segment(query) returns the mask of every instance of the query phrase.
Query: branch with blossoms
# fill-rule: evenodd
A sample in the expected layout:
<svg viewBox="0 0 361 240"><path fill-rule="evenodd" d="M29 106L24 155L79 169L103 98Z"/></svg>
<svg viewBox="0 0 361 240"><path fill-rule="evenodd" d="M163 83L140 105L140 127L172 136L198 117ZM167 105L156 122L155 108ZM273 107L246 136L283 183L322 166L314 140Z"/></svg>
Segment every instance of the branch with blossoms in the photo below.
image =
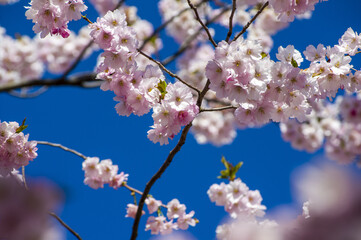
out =
<svg viewBox="0 0 361 240"><path fill-rule="evenodd" d="M150 214L157 212L158 217L150 216L147 221L146 230L151 230L152 234L166 234L172 232L173 229L181 229L186 230L190 226L194 226L199 221L194 218L194 210L187 214L185 213L186 208L184 204L180 204L178 199L174 199L166 205L162 204L162 202L153 198L149 193L152 183L148 183L144 192L139 191L133 187L129 186L127 182L129 174L124 174L124 172L117 174L118 170L118 166L113 164L110 159L99 161L99 158L95 157L87 157L83 154L77 151L64 146L60 144L43 141L36 141L37 144L46 145L58 148L76 155L84 159L82 166L85 173L85 178L84 183L94 189L103 188L105 183L116 189L124 187L130 191L132 196L135 192L141 196L138 206L135 197L135 204L127 204L127 213L126 217L130 217L135 218L135 222L140 217L136 217L137 212L139 211L142 216L146 213L142 210L137 210L143 208L144 202L147 206ZM161 211L161 207L165 208L167 211L168 222ZM157 172L155 179L159 178L161 176L162 172ZM172 157L169 157L166 162L169 166ZM176 150L170 155L174 156L177 151ZM163 173L166 168L167 167L163 165ZM182 141L184 145L185 139ZM178 221L173 223L173 220Z"/></svg>
<svg viewBox="0 0 361 240"><path fill-rule="evenodd" d="M122 116L136 115L141 116L152 111L153 124L148 132L148 139L161 145L167 144L180 133L180 138L159 169L146 184L143 192L127 185L128 174L118 173L118 168L110 159L102 160L96 157L89 157L61 145L41 141L37 143L57 147L83 158L84 183L94 189L103 188L105 184L116 189L126 187L134 198L134 204L128 204L126 217L134 217L131 239L137 238L140 219L144 213L143 208L146 203L150 214L157 212L157 216L150 216L145 227L153 234L167 234L176 229L185 229L196 224L197 220L193 218L194 212L186 213L185 206L175 199L165 205L148 195L153 186L170 165L186 141L188 133L192 131L199 143L211 142L216 145L223 145L232 142L236 134L234 129L262 126L270 122L279 122L284 139L298 149L316 150L326 141L326 152L340 163L351 163L361 155L360 98L338 97L336 110L323 102L327 98L334 98L339 88L354 93L361 89L361 73L350 64L352 56L361 51L361 36L349 28L334 47L308 46L303 53L310 66L302 70L301 65L304 60L300 52L291 45L278 48L275 62L269 55L272 44L271 36L298 16L313 10L316 0L303 2L269 0L265 1L249 0L243 1L232 0L232 5L214 9L204 0L194 5L191 1L160 1L159 5L164 24L154 31L138 18L129 8L110 11L101 3L95 5L101 16L94 23L81 13L87 8L81 0L41 4L33 0L25 15L35 23L34 30L43 40L23 38L14 43L0 30L0 39L10 46L39 44L38 51L18 51L23 64L14 64L10 58L4 61L0 75L8 85L0 89L6 91L21 87L67 85L85 87L89 83L97 85L101 82L100 89L115 93L116 112ZM261 203L262 199L259 191L252 191L239 179L235 179L235 167L227 163L223 176L230 180L229 184L212 185L208 193L211 200L224 208L235 219L246 216L251 218L251 229L259 227L265 222L259 222L254 218L264 214L265 207ZM0 159L7 159L0 170L4 177L11 175L13 170L26 165L36 157L36 142L30 141L21 133L23 129L15 123L3 122L0 128ZM72 77L67 77L85 55L94 50L90 45L96 45L103 50L99 58L95 74L85 74ZM161 48L162 42L156 36L164 27L180 46L178 50L162 62L152 57ZM46 40L47 35L57 35L60 42L59 47L65 50L64 38L80 43L66 53L65 62L59 50L45 53L51 43ZM226 40L216 43L213 37L214 31L207 26L215 21L228 27ZM89 29L83 28L77 37L67 28L69 21L83 17L89 24ZM60 78L48 81L31 79L40 79L44 65L32 60L39 58L47 65L50 72L63 73ZM179 66L179 72L173 72L164 66L176 59ZM218 239L227 239L225 229L232 226L220 227ZM244 28L230 41L235 24ZM167 219L161 211L161 206L167 209ZM172 77L172 81L167 80L163 72ZM28 81L19 83L20 76ZM13 65L20 65L19 69L14 70ZM136 193L141 196L137 204ZM248 30L247 37L241 37ZM211 41L212 47L205 43Z"/></svg>

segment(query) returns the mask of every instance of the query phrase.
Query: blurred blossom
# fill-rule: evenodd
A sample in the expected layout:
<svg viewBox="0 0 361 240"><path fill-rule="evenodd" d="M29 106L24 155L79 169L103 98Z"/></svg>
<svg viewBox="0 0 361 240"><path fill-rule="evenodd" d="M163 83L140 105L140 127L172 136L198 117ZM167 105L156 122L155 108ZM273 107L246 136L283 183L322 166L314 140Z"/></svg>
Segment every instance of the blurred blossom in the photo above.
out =
<svg viewBox="0 0 361 240"><path fill-rule="evenodd" d="M359 240L361 236L361 190L360 179L355 177L352 173L341 168L337 168L329 165L313 166L305 168L297 175L296 189L298 192L298 197L302 199L309 199L308 203L304 204L303 209L304 215L300 216L293 222L284 226L284 239L291 240L316 239L338 240L342 239L353 240Z"/></svg>
<svg viewBox="0 0 361 240"><path fill-rule="evenodd" d="M52 185L47 182L35 182L29 185L30 190L26 190L18 180L10 176L6 178L0 178L0 239L15 240L56 240L61 239L61 235L54 229L52 218L48 213L58 206L61 194Z"/></svg>
<svg viewBox="0 0 361 240"><path fill-rule="evenodd" d="M196 240L190 233L186 232L175 232L169 235L162 236L158 236L150 239L153 240Z"/></svg>

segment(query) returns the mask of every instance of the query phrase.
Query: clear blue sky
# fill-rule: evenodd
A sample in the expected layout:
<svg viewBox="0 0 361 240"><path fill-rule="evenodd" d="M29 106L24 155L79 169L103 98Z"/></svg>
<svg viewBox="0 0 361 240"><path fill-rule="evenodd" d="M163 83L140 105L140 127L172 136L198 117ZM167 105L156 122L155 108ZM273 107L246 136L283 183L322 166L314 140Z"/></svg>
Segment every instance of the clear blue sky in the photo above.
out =
<svg viewBox="0 0 361 240"><path fill-rule="evenodd" d="M19 99L3 93L0 94L0 121L14 121L21 122L26 116L31 140L43 140L62 144L77 150L88 156L97 156L103 159L111 158L120 170L130 174L128 184L142 190L149 179L158 169L176 142L172 141L168 146L155 145L147 139L147 132L152 124L151 116L138 117L132 116L127 118L118 116L114 109L113 94L96 89L87 90L77 88L61 87L51 89L35 99ZM215 239L215 228L226 215L222 207L218 207L209 201L206 192L211 184L220 182L217 178L222 167L220 161L222 154L231 162L243 161L244 165L239 172L239 176L252 189L259 189L264 199L263 204L271 210L278 205L292 203L290 174L293 170L316 156L323 155L323 150L312 155L294 150L281 139L278 124L269 124L263 128L238 131L238 136L232 145L221 147L215 147L211 145L198 145L192 135L188 136L187 142L170 167L152 189L151 194L165 203L176 197L186 205L189 211L194 209L200 222L195 228L190 228L190 232L199 240ZM83 184L84 174L81 168L81 159L69 153L46 146L38 146L39 157L26 168L27 174L33 178L49 178L61 187L65 194L65 203L60 215L71 226L86 240L113 239L129 239L133 219L124 218L126 205L134 201L126 189L113 190L109 188L94 190ZM312 19L308 20L296 21L288 28L278 33L274 38L274 49L292 44L301 52L310 44L334 45L349 26L361 33L360 19L361 1L355 0L338 1L332 0L317 5ZM33 36L31 22L26 20L24 7L28 2L23 0L11 6L0 6L0 25L6 28L9 35L17 33ZM140 17L148 20L158 26L160 22L156 0L139 1L131 0L127 4L141 6L138 11ZM177 46L169 38L164 41L164 48L160 54L164 57L175 50ZM96 55L80 65L77 70L81 71L94 69ZM142 218L139 231L139 239L150 239L150 232L143 232L146 218ZM360 56L356 56L352 63L358 70L361 65ZM95 20L94 10L90 9L88 15L90 19ZM75 239L69 235L67 239Z"/></svg>

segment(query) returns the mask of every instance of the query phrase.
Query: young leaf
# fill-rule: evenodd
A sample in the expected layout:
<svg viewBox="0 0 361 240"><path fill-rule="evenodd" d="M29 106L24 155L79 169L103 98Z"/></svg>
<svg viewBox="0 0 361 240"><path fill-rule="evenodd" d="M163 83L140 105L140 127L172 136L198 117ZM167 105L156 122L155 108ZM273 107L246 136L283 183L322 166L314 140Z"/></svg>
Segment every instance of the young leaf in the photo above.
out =
<svg viewBox="0 0 361 240"><path fill-rule="evenodd" d="M16 129L16 133L19 133L26 129L28 126L29 125L25 125L26 118L25 118L20 126Z"/></svg>
<svg viewBox="0 0 361 240"><path fill-rule="evenodd" d="M162 80L158 83L157 88L160 92L161 93L161 97L163 100L166 93L167 93L166 91L167 83L164 81Z"/></svg>
<svg viewBox="0 0 361 240"><path fill-rule="evenodd" d="M292 58L291 63L293 67L297 68L298 66L297 62L295 62L297 61L293 59L295 58Z"/></svg>

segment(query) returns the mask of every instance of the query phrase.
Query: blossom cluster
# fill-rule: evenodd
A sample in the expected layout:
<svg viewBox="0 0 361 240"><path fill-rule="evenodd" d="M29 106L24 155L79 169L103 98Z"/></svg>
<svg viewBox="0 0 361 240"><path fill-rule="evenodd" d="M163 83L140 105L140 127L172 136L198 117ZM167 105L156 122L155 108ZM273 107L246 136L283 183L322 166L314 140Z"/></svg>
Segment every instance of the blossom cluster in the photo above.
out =
<svg viewBox="0 0 361 240"><path fill-rule="evenodd" d="M36 46L36 40L31 39L28 37L24 36L14 39L9 36L5 34L5 29L0 27L0 43L1 41L0 50L0 85L15 84L28 81L40 77L44 71L44 67L42 63L38 61L39 57L39 53Z"/></svg>
<svg viewBox="0 0 361 240"><path fill-rule="evenodd" d="M190 226L196 226L196 221L193 217L195 213L192 211L186 215L185 209L186 211L186 206L180 203L178 199L173 199L166 205L167 211L166 217L162 215L156 217L152 216L149 217L146 224L146 231L149 230L151 231L151 234L170 234L174 230L180 229L185 230ZM148 199L146 203L149 211L149 213L155 212L162 202L152 199ZM169 221L166 221L168 217ZM176 222L172 221L176 220Z"/></svg>
<svg viewBox="0 0 361 240"><path fill-rule="evenodd" d="M313 97L315 87L315 82L299 69L291 64L292 60L299 65L303 59L298 51L292 46L285 48L280 47L277 57L280 61L276 63L270 60L268 56L263 55L261 45L256 41L239 39L229 44L224 41L218 44L215 53L215 59L209 62L206 68L206 75L211 80L210 88L215 91L218 98L227 98L237 103L238 107L235 112L235 116L240 125L249 126L258 126L267 123L271 120L279 122L287 119L290 117L297 118L302 121L311 110L311 107L306 99Z"/></svg>
<svg viewBox="0 0 361 240"><path fill-rule="evenodd" d="M264 205L261 205L262 198L258 190L249 190L248 186L238 178L226 184L222 182L221 184L214 184L208 189L207 193L211 201L214 202L218 206L224 206L225 211L229 213L232 218L244 217L248 217L263 216L266 208Z"/></svg>
<svg viewBox="0 0 361 240"><path fill-rule="evenodd" d="M217 146L226 145L224 144L229 144L233 141L237 134L235 127L234 113L231 111L223 111L221 112L216 111L212 112L202 112L194 119L191 130L198 144L204 144L209 142Z"/></svg>
<svg viewBox="0 0 361 240"><path fill-rule="evenodd" d="M87 7L82 0L69 0L65 1L43 0L32 0L28 9L25 14L28 19L32 19L33 23L35 23L33 30L36 33L40 33L41 38L43 38L49 34L54 35L59 35L65 38L69 37L70 33L67 24L68 26L69 21L81 19L81 12L85 11Z"/></svg>
<svg viewBox="0 0 361 240"><path fill-rule="evenodd" d="M294 120L290 120L280 124L281 133L284 140L291 142L292 146L299 150L305 150L312 153L322 147L325 141L325 148L327 156L331 159L343 164L348 164L354 161L357 157L361 155L361 127L360 123L361 119L361 98L359 94L355 97L350 95L336 97L335 103L320 103L314 106L312 111L305 122L300 123Z"/></svg>
<svg viewBox="0 0 361 240"><path fill-rule="evenodd" d="M108 159L100 161L98 157L88 157L82 164L82 168L85 173L84 185L85 184L94 189L103 188L104 184L108 184L115 189L121 187L123 183L127 181L129 174L124 174L124 172L118 173L118 165L113 165L112 160Z"/></svg>
<svg viewBox="0 0 361 240"><path fill-rule="evenodd" d="M187 125L195 116L198 112L191 90L180 82L166 84L164 75L159 68L151 65L147 65L144 70L140 70L135 58L138 54L137 50L138 44L136 40L134 30L126 25L125 19L125 15L118 10L113 12L109 12L95 23L91 25L92 30L91 34L94 40L105 52L101 55L102 59L97 69L98 73L97 77L106 81L101 86L102 90L112 90L116 95L115 100L121 102L116 105L117 114L128 116L132 113L139 116L146 114L153 108L153 114L154 124L148 132L148 137L154 142L160 142L160 144L167 144L169 138L172 138L180 131L181 127Z"/></svg>
<svg viewBox="0 0 361 240"><path fill-rule="evenodd" d="M37 141L28 141L29 134L26 135L22 132L18 131L20 125L16 122L9 122L0 122L0 175L7 176L13 169L17 169L23 166L28 165L30 161L37 157L36 149Z"/></svg>
<svg viewBox="0 0 361 240"><path fill-rule="evenodd" d="M176 82L175 84L167 84L165 97L160 102L155 104L153 108L153 114L154 124L151 130L148 131L148 138L155 143L159 142L161 145L168 144L168 138L173 139L175 135L179 133L181 127L186 125L192 121L198 113L199 109L193 96L189 88L180 82Z"/></svg>
<svg viewBox="0 0 361 240"><path fill-rule="evenodd" d="M310 63L310 67L304 70L299 67L304 59L299 51L295 50L293 46L279 47L276 57L280 61L274 62L263 52L259 42L240 39L231 43L221 42L216 49L214 59L207 64L206 75L211 81L210 88L215 92L219 102L227 102L237 107L235 114L237 124L233 124L234 128L241 127L260 126L270 121L281 122L288 122L287 124L297 126L297 121L288 121L289 118L295 118L301 122L313 118L311 110L320 106L320 100L330 97L334 97L339 89L344 89L350 92L361 90L361 76L359 70L352 73L351 56L355 55L361 49L360 36L349 28L340 39L338 45L325 47L321 43L316 47L309 45L303 53L305 57ZM303 136L308 135L307 140L298 143L310 151L317 149L321 146L323 141L322 130L314 126L310 128L307 121ZM301 140L294 134L292 142L295 146L297 141ZM207 128L201 128L203 132Z"/></svg>
<svg viewBox="0 0 361 240"><path fill-rule="evenodd" d="M187 230L191 226L195 226L197 222L193 217L195 213L194 210L187 214L185 211L187 207L183 204L180 204L179 199L174 199L170 201L167 205L163 205L161 201L157 200L152 197L148 197L145 201L148 210L150 215L157 212L158 216L157 217L153 216L148 217L146 225L146 231L150 230L152 234L160 234L164 235L169 234L178 229ZM126 217L130 217L135 218L136 213L138 209L138 206L134 204L127 204L127 213ZM167 212L166 217L161 213L161 207L167 208ZM142 210L142 215L146 214Z"/></svg>
<svg viewBox="0 0 361 240"><path fill-rule="evenodd" d="M283 1L275 0L270 0L269 2L272 7L275 11L275 12L279 13L279 18L281 21L288 22L292 22L294 19L296 15L301 15L314 10L314 5L320 1L318 0L305 0L299 1L287 0ZM323 1L327 1L325 0L320 0Z"/></svg>

